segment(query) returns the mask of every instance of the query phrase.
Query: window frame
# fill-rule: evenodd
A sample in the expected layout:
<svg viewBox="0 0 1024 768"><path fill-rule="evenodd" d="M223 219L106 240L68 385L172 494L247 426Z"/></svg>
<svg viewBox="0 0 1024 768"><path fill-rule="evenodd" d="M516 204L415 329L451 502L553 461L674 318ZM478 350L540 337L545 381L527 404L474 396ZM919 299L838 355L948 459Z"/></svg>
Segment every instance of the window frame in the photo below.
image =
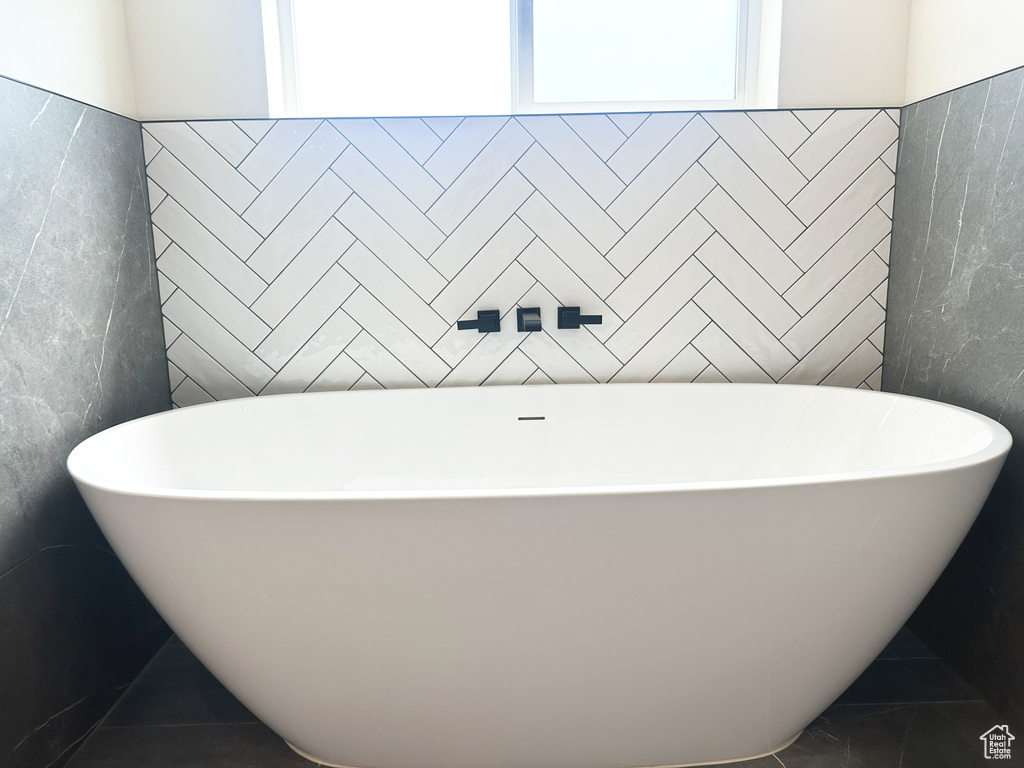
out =
<svg viewBox="0 0 1024 768"><path fill-rule="evenodd" d="M737 28L736 96L728 100L691 100L538 102L534 101L533 18L533 0L510 0L511 61L511 114L548 114L670 111L703 111L752 109L757 106L757 82L761 20L761 0L738 0Z"/></svg>

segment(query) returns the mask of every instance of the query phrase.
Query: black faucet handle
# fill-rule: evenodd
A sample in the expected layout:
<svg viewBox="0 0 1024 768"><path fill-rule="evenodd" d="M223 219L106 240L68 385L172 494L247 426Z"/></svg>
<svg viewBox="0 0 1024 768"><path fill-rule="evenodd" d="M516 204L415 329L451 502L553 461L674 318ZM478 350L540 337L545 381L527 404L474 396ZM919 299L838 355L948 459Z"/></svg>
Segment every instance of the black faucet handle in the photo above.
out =
<svg viewBox="0 0 1024 768"><path fill-rule="evenodd" d="M580 315L580 307L559 307L557 311L557 327L560 329L578 329L583 325L602 325L603 315Z"/></svg>
<svg viewBox="0 0 1024 768"><path fill-rule="evenodd" d="M457 322L457 330L478 330L479 333L487 333L500 331L500 312L497 310L482 310L477 312L477 320L461 320Z"/></svg>

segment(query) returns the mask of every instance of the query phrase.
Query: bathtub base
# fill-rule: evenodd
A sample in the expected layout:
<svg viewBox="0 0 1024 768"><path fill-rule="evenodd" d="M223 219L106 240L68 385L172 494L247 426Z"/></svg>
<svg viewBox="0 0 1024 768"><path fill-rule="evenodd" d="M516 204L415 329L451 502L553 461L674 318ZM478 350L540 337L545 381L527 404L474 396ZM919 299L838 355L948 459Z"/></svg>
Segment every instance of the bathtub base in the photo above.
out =
<svg viewBox="0 0 1024 768"><path fill-rule="evenodd" d="M643 768L696 768L700 766L734 764L762 758L773 755L784 750L793 744L802 734L803 729L791 738L779 746L766 752L745 757L729 759L728 760L680 764L674 764L663 766L648 766ZM327 762L304 751L285 740L285 742L295 753L317 765L324 766L328 768L358 768L356 767Z"/></svg>

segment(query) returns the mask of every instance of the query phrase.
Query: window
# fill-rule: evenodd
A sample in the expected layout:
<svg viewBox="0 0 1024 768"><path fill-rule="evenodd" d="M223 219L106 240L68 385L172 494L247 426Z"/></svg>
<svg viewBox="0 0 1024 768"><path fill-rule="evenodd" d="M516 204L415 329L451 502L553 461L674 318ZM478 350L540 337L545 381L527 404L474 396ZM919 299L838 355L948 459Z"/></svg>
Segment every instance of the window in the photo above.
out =
<svg viewBox="0 0 1024 768"><path fill-rule="evenodd" d="M743 108L746 97L748 47L746 43L750 4L744 0L520 0L514 3L516 44L516 112L598 111L711 108Z"/></svg>
<svg viewBox="0 0 1024 768"><path fill-rule="evenodd" d="M510 53L508 0L264 0L265 47L269 50L279 42L281 62L274 62L268 54L268 82L281 72L280 100L285 103L282 116L363 116L500 114L509 112Z"/></svg>
<svg viewBox="0 0 1024 768"><path fill-rule="evenodd" d="M758 29L760 0L429 0L262 0L272 116L421 116L739 108L754 106L752 94L756 71L758 34L747 35L748 29Z"/></svg>

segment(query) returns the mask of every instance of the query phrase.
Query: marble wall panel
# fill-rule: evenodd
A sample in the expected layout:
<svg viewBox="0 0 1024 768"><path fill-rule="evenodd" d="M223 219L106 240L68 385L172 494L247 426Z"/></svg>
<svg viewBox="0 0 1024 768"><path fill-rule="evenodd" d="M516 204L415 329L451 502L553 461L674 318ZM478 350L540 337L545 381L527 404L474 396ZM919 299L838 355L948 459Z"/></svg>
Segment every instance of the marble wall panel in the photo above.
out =
<svg viewBox="0 0 1024 768"><path fill-rule="evenodd" d="M945 401L979 411L1001 421L1014 435L1015 445L993 493L953 561L916 614L910 626L1007 715L1024 724L1024 340L1024 150L1023 69L1017 69L903 108L897 176L882 389Z"/></svg>
<svg viewBox="0 0 1024 768"><path fill-rule="evenodd" d="M169 408L169 394L143 166L142 139L137 122L0 77L0 766L41 768L59 759L108 709L119 685L131 680L165 632L120 565L109 555L65 469L66 456L78 442L110 425ZM90 530L90 546L78 542Z"/></svg>

